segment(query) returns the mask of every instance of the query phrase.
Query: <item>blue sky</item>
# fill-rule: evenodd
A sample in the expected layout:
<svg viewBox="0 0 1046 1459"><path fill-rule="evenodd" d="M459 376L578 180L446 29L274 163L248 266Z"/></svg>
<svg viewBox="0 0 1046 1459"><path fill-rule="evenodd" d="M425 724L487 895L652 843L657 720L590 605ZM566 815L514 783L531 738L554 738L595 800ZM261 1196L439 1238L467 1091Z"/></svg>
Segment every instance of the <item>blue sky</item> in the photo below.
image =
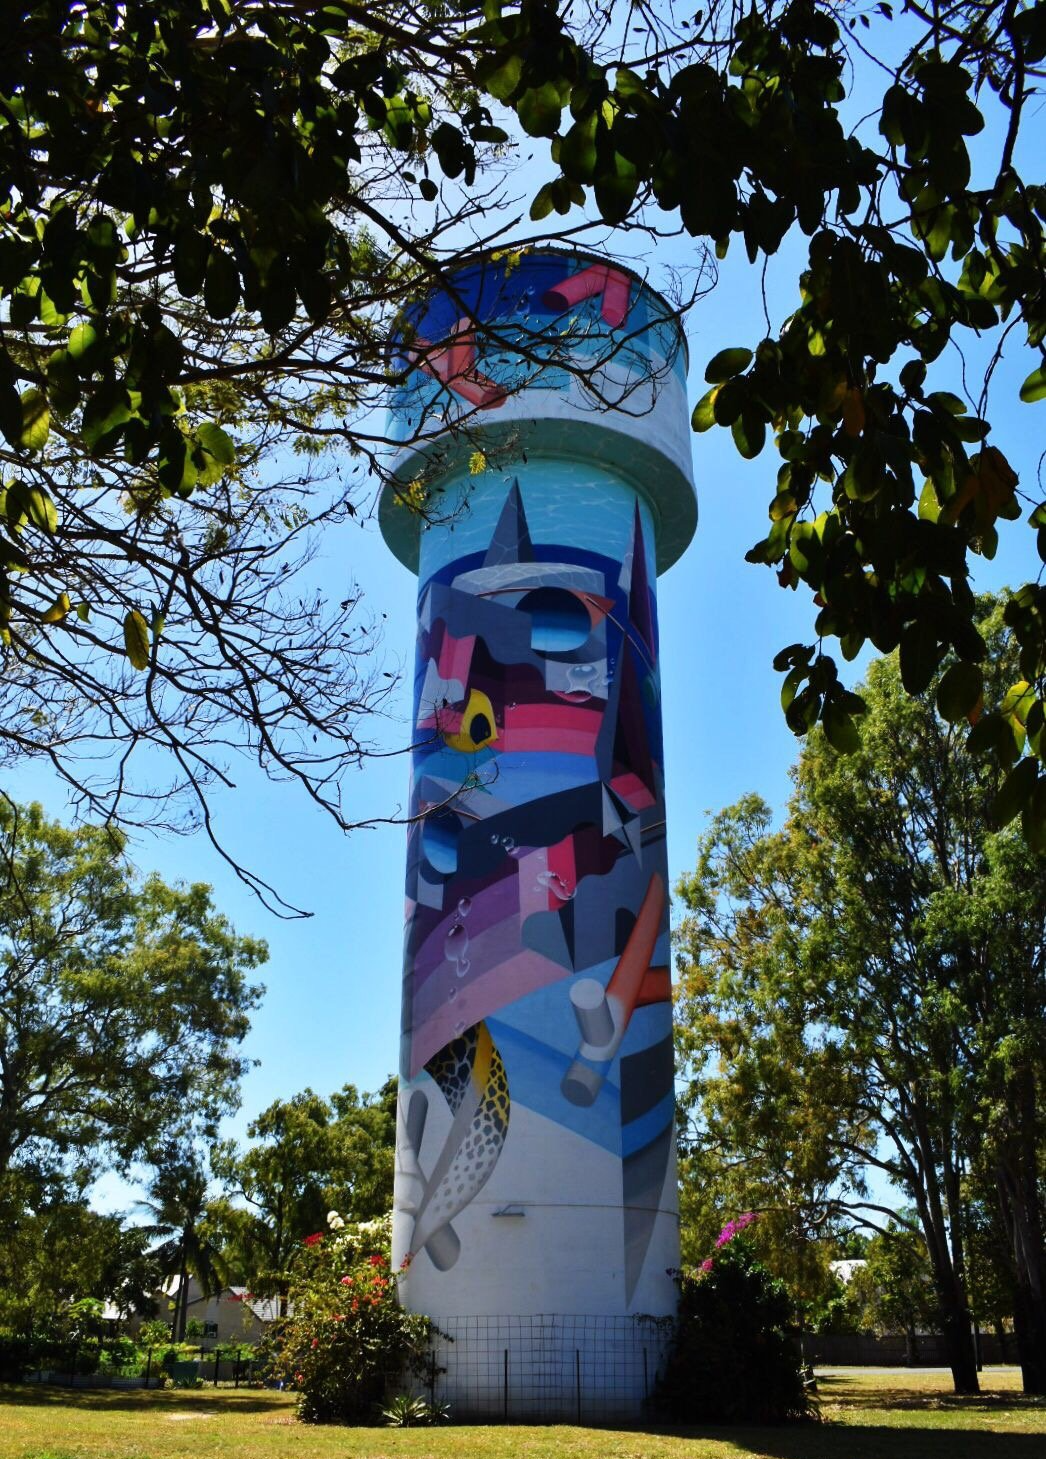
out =
<svg viewBox="0 0 1046 1459"><path fill-rule="evenodd" d="M288 899L314 912L308 920L281 923L267 913L202 839L139 837L131 852L138 865L170 879L204 880L214 885L216 902L239 930L267 938L272 959L261 975L269 988L244 1049L258 1064L243 1083L243 1110L229 1121L228 1134L241 1134L247 1120L272 1100L311 1087L324 1095L348 1082L374 1090L397 1065L405 832L400 824L343 834L292 785L273 785L246 764L234 768L235 790L214 791L212 806L230 849ZM780 590L771 571L744 563L744 552L762 535L778 459L770 446L752 463L738 457L727 430L692 437L701 517L695 542L659 585L670 869L673 879L689 867L707 814L754 789L779 808L787 797L797 743L784 724L778 701L780 678L770 667L776 649L809 635L813 612L805 595ZM330 533L322 544L318 573L337 598L355 579L372 611L384 619L384 668L403 672L386 719L370 726L385 751L401 750L409 741L409 684L414 635L415 581L384 546L374 520L358 519ZM766 333L760 276L735 240L716 287L695 309L689 322L691 404L704 393L703 363L724 346L756 344ZM996 374L989 413L996 425L992 438L1019 472L1023 489L1037 501L1042 408L1017 403L1018 386L1035 361L1015 342ZM397 754L367 761L348 792L353 819L396 816L407 802L408 758ZM641 234L625 234L609 245L619 257L647 273L656 288L696 262L693 243L685 237L652 245ZM977 564L976 587L990 589L1034 575L1039 566L1029 528L1005 523L997 561ZM774 261L764 285L775 325L795 304L794 282L804 240L797 240ZM56 818L68 815L60 793L45 775L25 765L6 787L17 799L39 798ZM961 361L947 353L935 367L937 385L963 395ZM105 1181L95 1196L100 1205L128 1205L128 1191ZM537 142L537 158L515 186L531 195L544 176Z"/></svg>

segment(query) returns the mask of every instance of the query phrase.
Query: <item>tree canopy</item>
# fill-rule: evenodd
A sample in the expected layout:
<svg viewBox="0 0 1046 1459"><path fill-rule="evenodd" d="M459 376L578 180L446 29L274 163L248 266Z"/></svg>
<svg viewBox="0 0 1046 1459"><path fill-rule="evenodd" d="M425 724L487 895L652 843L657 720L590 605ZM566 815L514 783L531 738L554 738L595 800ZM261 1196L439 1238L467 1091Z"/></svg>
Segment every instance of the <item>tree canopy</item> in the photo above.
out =
<svg viewBox="0 0 1046 1459"><path fill-rule="evenodd" d="M774 569L783 588L806 587L817 610L813 641L783 647L776 659L787 722L800 735L818 721L837 750L853 749L862 701L842 681L824 642L834 638L848 661L867 643L884 653L899 646L902 683L909 694L923 693L948 657L938 707L951 722L972 722L971 747L1009 772L993 811L1000 826L1019 814L1035 847L1046 847L1046 778L1038 769L1046 747L1046 590L1039 581L1046 554L1046 508L1039 485L1021 486L989 416L992 380L1003 349L1027 348L1022 402L1046 400L1046 252L1043 245L1046 190L1024 170L1037 157L1026 131L1041 96L1046 40L1043 8L1021 0L959 0L927 8L920 0L841 7L826 0L784 0L759 7L716 3L686 19L641 6L629 30L612 9L590 14L596 33L585 35L574 8L526 0L487 8L477 72L534 137L547 137L557 176L541 188L530 211L537 220L590 199L611 224L644 207L666 213L723 258L735 238L754 265L765 264L791 233L805 234L807 256L786 318L759 340L720 347L704 369L709 390L694 409L694 429L728 428L742 457L760 457L770 434L780 459L769 504L770 527L747 556ZM1010 683L986 682L987 646L977 626L970 555L995 556L1001 522L1023 517L1035 535L1035 566L1005 609L1019 651Z"/></svg>
<svg viewBox="0 0 1046 1459"><path fill-rule="evenodd" d="M122 1167L180 1136L214 1136L220 1118L238 1106L238 1083L247 1065L237 1050L262 991L249 976L267 957L264 943L238 934L214 908L206 885L168 886L158 876L136 878L124 859L122 837L110 828L67 829L47 820L37 805L22 809L0 800L0 1165L0 1184L11 1175L28 1206L32 1192L61 1192L68 1178L81 1183L107 1161Z"/></svg>
<svg viewBox="0 0 1046 1459"><path fill-rule="evenodd" d="M200 825L217 841L206 794L236 750L249 752L270 776L295 779L345 827L353 823L342 782L369 749L365 718L383 705L393 678L369 661L378 626L361 608L349 565L341 586L319 588L310 567L319 534L352 520L366 501L365 469L384 475L383 395L397 374L386 345L401 306L438 275L452 225L475 246L496 244L505 219L485 219L501 174L477 172L505 141L458 64L462 16L417 13L411 3L307 8L289 0L108 4L42 0L19 7L19 44L0 63L0 758L45 757L69 785L82 812L123 824ZM272 890L238 868L277 907Z"/></svg>
<svg viewBox="0 0 1046 1459"><path fill-rule="evenodd" d="M513 160L498 108L548 145L553 174L532 199L531 220L573 237L590 222L685 229L700 260L737 242L759 267L794 233L808 240L792 308L758 341L725 343L708 363L695 428L727 427L744 457L777 447L769 529L748 555L814 599L814 637L778 654L787 720L800 734L819 721L837 749L853 748L860 704L825 646L834 637L843 657L900 646L904 688L918 694L952 655L939 707L1008 773L994 812L1000 825L1019 813L1035 846L1046 839L1045 747L1046 592L1032 575L1006 608L1020 650L1013 680L984 698L985 653L969 582L971 555L993 555L1001 522L1025 515L1046 555L1046 504L1018 480L989 412L1001 348L1029 350L1023 400L1043 399L1043 188L1026 178L1027 118L1041 84L1046 38L1040 8L1019 0L839 7L824 0L778 0L757 10L720 2L687 18L638 7L560 7L551 0L420 8L406 0L304 7L291 0L193 0L193 4L37 1L20 7L24 60L11 49L0 71L0 416L3 677L0 742L7 755L46 754L88 808L108 816L176 821L172 800L132 770L145 747L160 747L194 818L213 833L205 794L233 746L250 751L270 774L295 776L344 826L343 775L368 749L362 720L389 688L365 657L373 636L352 588L328 596L290 586L308 564L314 531L358 510L351 466L381 469L382 429L372 411L396 373L383 348L401 306L462 253L520 242L500 181ZM86 774L78 755L113 745L112 774Z"/></svg>
<svg viewBox="0 0 1046 1459"><path fill-rule="evenodd" d="M865 690L868 706L857 751L842 757L819 730L802 750L785 824L775 831L767 807L751 797L719 814L701 843L697 871L679 885L687 914L681 929L681 1041L691 1080L692 1143L725 1148L760 1183L767 1206L795 1205L807 1225L846 1210L884 1230L891 1216L905 1218L868 1194L867 1172L878 1171L898 1188L924 1238L957 1387L974 1388L968 1306L968 1181L988 1181L998 1246L1005 1250L1015 1286L1015 1322L1026 1387L1037 1393L1046 1385L1043 1212L1046 1189L1046 1072L1043 1061L1046 865L1013 830L992 833L986 814L994 790L964 746L964 735L937 715L932 699L906 696L895 656L872 664ZM980 620L996 675L1006 676L1015 652L998 612Z"/></svg>
<svg viewBox="0 0 1046 1459"><path fill-rule="evenodd" d="M376 1095L363 1094L348 1084L327 1100L308 1089L288 1099L275 1101L247 1126L248 1146L225 1142L212 1155L213 1169L227 1192L213 1206L214 1217L225 1233L227 1261L259 1292L285 1295L303 1239L326 1228L330 1210L349 1222L370 1221L386 1215L391 1208L396 1119L396 1079L391 1077Z"/></svg>

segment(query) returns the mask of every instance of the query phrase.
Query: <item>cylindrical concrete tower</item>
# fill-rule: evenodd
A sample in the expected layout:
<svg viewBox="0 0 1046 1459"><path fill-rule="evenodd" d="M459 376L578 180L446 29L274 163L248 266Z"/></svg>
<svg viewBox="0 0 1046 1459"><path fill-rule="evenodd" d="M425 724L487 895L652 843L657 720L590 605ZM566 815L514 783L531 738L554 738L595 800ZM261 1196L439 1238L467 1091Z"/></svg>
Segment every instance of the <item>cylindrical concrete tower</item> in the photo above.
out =
<svg viewBox="0 0 1046 1459"><path fill-rule="evenodd" d="M681 554L696 527L682 335L669 307L637 278L605 260L540 248L455 270L445 289L418 305L399 350L414 367L393 403L392 422L402 444L381 510L381 528L392 551L420 577L393 1255L405 1303L451 1331L455 1318L514 1323L515 1342L493 1340L490 1394L449 1374L443 1391L459 1411L536 1412L548 1346L537 1318L585 1321L585 1412L602 1413L596 1389L616 1393L616 1411L637 1408L652 1374L618 1361L633 1316L672 1313L676 1290L667 1270L678 1265L668 900L655 578ZM566 1337L565 1384L581 1410L582 1339ZM439 521L429 527L405 499L439 503ZM456 417L467 427L464 440L445 434Z"/></svg>

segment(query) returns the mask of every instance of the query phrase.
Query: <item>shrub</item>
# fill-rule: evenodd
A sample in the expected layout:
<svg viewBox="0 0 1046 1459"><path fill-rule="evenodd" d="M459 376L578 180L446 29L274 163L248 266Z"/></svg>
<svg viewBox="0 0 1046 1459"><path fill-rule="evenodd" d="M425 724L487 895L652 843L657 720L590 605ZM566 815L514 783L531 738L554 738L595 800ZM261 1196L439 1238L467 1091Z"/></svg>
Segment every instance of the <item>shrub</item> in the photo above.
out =
<svg viewBox="0 0 1046 1459"><path fill-rule="evenodd" d="M306 1422L373 1420L389 1382L400 1382L409 1369L419 1367L427 1350L429 1319L402 1310L396 1300L396 1277L389 1267L390 1219L350 1226L332 1213L330 1232L305 1239L289 1292L289 1316L282 1321L277 1336L276 1371L299 1391L298 1416Z"/></svg>
<svg viewBox="0 0 1046 1459"><path fill-rule="evenodd" d="M725 1226L715 1253L694 1272L676 1274L681 1296L675 1338L659 1391L660 1405L671 1420L682 1423L777 1423L814 1417L816 1411L805 1385L800 1357L792 1335L792 1305L785 1287L758 1262L743 1232L751 1217Z"/></svg>

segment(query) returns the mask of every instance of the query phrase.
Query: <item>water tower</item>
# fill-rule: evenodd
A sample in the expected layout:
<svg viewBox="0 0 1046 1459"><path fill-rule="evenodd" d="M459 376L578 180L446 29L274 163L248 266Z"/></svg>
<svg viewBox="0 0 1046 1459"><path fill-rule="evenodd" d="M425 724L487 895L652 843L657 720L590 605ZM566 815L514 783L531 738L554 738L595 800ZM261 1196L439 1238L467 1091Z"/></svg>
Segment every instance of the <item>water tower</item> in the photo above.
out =
<svg viewBox="0 0 1046 1459"><path fill-rule="evenodd" d="M457 1340L441 1357L440 1391L457 1411L525 1416L637 1414L653 1380L659 1324L640 1342L643 1321L672 1314L676 1292L668 1271L678 1264L667 866L656 580L682 553L696 528L683 341L671 308L633 274L608 260L542 247L466 264L414 309L397 348L408 373L392 404L397 489L386 488L379 521L388 546L419 579L393 1259L407 1264L400 1297Z"/></svg>

